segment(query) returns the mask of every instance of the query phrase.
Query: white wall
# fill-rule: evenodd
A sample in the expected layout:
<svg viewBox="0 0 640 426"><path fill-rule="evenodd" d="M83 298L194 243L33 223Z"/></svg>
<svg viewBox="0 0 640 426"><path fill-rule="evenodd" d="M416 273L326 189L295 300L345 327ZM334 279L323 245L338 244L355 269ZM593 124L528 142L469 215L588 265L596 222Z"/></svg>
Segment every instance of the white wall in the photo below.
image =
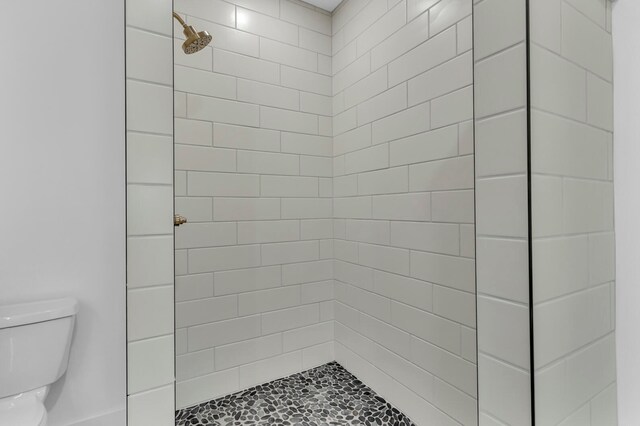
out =
<svg viewBox="0 0 640 426"><path fill-rule="evenodd" d="M174 9L199 30L207 30L213 37L212 44L194 55L185 55L180 47L184 39L180 26L175 26L175 125L176 212L187 217L190 222L176 229L176 346L177 407L182 408L322 364L333 360L332 202L331 73L331 15L314 7L284 0L228 1L176 0Z"/></svg>
<svg viewBox="0 0 640 426"><path fill-rule="evenodd" d="M471 0L445 0L438 2L347 0L333 14L334 176L334 249L336 360L420 425L477 424L476 391L474 226L473 87Z"/></svg>
<svg viewBox="0 0 640 426"><path fill-rule="evenodd" d="M2 14L8 18L0 29L0 50L3 56L0 71L0 110L2 137L0 145L0 193L3 197L0 214L0 303L65 296L74 296L81 302L67 376L54 386L47 402L51 426L66 425L125 408L125 323L124 300L125 265L124 236L124 95L123 2L99 1L77 2L69 0L54 1L5 1ZM105 420L103 424L125 424L123 415Z"/></svg>
<svg viewBox="0 0 640 426"><path fill-rule="evenodd" d="M640 157L640 120L640 35L640 3L628 0L619 0L613 6L614 81L614 100L615 118L614 122L615 144L614 156L615 172L616 269L617 287L616 307L618 380L618 419L621 426L635 425L640 418L640 407L637 402L640 398L640 342L638 336L638 325L640 321L640 251L640 194L638 190Z"/></svg>

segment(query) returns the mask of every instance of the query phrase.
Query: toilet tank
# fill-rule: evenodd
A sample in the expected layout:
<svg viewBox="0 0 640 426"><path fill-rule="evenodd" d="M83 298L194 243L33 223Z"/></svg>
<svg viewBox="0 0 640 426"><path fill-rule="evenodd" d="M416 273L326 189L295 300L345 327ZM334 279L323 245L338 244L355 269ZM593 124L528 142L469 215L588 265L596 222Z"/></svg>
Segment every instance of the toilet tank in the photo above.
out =
<svg viewBox="0 0 640 426"><path fill-rule="evenodd" d="M76 313L78 309L78 302L73 299L68 298L0 306L0 398L14 395L51 384L59 379L66 372Z"/></svg>

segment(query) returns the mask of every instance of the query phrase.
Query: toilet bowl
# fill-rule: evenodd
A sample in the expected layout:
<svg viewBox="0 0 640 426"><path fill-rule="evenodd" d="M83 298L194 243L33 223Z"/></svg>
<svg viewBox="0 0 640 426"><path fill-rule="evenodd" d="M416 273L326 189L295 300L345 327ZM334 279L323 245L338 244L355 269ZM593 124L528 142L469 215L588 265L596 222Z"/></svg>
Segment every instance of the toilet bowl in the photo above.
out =
<svg viewBox="0 0 640 426"><path fill-rule="evenodd" d="M47 426L47 413L43 403L45 397L49 388L44 387L42 388L5 398L0 399L0 425L23 426Z"/></svg>
<svg viewBox="0 0 640 426"><path fill-rule="evenodd" d="M47 426L47 413L44 404L50 385L54 383L66 372L78 303L73 299L58 299L35 302L0 306L0 372L0 426Z"/></svg>

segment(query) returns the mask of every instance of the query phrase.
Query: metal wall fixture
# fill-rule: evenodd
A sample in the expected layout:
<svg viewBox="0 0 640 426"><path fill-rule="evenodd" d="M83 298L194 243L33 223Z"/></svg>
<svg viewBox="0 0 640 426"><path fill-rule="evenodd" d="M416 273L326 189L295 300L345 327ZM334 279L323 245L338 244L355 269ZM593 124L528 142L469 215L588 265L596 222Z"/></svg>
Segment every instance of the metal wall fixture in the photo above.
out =
<svg viewBox="0 0 640 426"><path fill-rule="evenodd" d="M187 54L192 54L201 50L209 44L212 40L212 36L206 31L197 32L195 28L186 24L182 18L173 11L173 16L183 27L183 34L185 35L186 39L182 46L183 51Z"/></svg>

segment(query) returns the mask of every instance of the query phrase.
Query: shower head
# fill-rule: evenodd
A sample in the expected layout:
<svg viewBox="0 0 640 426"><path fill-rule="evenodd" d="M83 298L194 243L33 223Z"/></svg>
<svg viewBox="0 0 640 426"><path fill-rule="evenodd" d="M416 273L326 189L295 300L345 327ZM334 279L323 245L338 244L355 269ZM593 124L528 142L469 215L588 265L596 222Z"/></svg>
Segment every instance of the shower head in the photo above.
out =
<svg viewBox="0 0 640 426"><path fill-rule="evenodd" d="M182 48L185 54L190 54L195 53L201 50L205 47L212 41L212 37L207 31L203 31L197 32L194 27L186 25L186 24L181 18L181 17L174 12L173 15L180 23L183 27L183 32L186 38L185 42L183 43Z"/></svg>

